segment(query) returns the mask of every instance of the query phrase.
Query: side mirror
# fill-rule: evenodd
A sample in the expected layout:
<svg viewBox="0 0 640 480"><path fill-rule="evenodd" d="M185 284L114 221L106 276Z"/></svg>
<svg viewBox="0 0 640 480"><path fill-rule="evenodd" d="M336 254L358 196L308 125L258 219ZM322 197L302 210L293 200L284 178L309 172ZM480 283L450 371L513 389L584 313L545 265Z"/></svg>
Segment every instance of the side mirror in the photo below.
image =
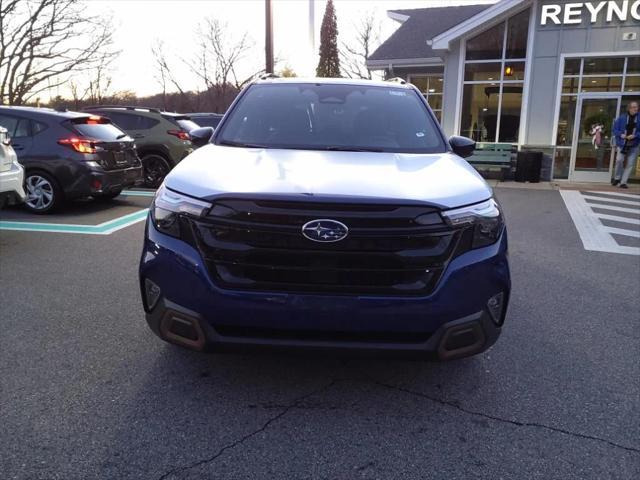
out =
<svg viewBox="0 0 640 480"><path fill-rule="evenodd" d="M189 133L192 142L196 148L202 147L208 143L211 139L215 130L211 127L202 127L190 131Z"/></svg>
<svg viewBox="0 0 640 480"><path fill-rule="evenodd" d="M476 142L473 140L466 137L458 136L453 136L449 139L449 143L454 153L463 158L467 158L473 154L476 147Z"/></svg>

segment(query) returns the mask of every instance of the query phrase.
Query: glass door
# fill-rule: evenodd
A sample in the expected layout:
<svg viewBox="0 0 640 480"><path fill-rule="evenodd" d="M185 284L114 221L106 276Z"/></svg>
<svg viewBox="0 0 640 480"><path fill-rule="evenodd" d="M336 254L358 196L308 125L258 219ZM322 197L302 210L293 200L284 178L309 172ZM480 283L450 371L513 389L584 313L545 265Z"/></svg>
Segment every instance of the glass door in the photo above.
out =
<svg viewBox="0 0 640 480"><path fill-rule="evenodd" d="M615 147L612 144L612 129L613 123L618 114L620 106L620 95L614 96L583 96L579 99L574 129L571 169L569 179L578 182L610 182Z"/></svg>

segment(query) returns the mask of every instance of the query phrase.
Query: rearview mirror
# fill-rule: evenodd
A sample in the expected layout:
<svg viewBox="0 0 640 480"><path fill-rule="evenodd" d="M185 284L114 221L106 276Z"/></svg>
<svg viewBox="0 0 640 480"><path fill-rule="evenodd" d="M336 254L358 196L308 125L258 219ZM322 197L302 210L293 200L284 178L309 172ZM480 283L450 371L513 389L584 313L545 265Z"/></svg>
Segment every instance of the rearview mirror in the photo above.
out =
<svg viewBox="0 0 640 480"><path fill-rule="evenodd" d="M449 138L449 143L454 153L463 158L467 158L473 154L476 146L476 142L470 138L459 136L453 136Z"/></svg>
<svg viewBox="0 0 640 480"><path fill-rule="evenodd" d="M211 127L203 127L192 130L189 133L192 142L195 147L198 148L207 144L211 139L215 130Z"/></svg>

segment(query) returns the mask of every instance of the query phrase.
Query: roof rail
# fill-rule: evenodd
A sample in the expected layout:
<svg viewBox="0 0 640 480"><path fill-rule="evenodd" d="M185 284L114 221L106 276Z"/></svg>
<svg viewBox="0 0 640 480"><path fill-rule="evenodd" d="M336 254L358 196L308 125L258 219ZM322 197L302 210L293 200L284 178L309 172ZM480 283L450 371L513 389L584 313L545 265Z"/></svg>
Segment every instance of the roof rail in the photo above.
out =
<svg viewBox="0 0 640 480"><path fill-rule="evenodd" d="M145 110L156 113L161 113L160 109L155 108L142 106L120 105L92 105L94 106L85 107L81 110L83 111L102 108L116 108L130 110Z"/></svg>
<svg viewBox="0 0 640 480"><path fill-rule="evenodd" d="M403 79L399 77L394 77L392 78L384 80L388 82L398 83L403 85L407 83L406 80Z"/></svg>
<svg viewBox="0 0 640 480"><path fill-rule="evenodd" d="M277 74L273 73L264 73L259 76L260 81L261 80L263 80L273 78L279 78L281 77Z"/></svg>

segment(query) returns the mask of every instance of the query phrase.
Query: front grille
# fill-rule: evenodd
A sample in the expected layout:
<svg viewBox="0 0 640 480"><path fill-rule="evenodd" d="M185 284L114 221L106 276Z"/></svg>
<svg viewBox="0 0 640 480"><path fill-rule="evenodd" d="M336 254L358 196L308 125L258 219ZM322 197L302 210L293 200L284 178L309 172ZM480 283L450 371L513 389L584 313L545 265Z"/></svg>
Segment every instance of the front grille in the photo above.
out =
<svg viewBox="0 0 640 480"><path fill-rule="evenodd" d="M213 278L223 288L261 291L339 294L425 295L432 291L456 248L461 232L450 229L440 218L435 208L416 205L384 205L317 202L259 201L240 199L226 199L217 201L208 217L191 221L195 242ZM301 230L305 223L320 218L336 220L348 226L349 234L345 239L334 243L322 243L311 241L303 236ZM415 217L434 212L430 226L415 223Z"/></svg>

